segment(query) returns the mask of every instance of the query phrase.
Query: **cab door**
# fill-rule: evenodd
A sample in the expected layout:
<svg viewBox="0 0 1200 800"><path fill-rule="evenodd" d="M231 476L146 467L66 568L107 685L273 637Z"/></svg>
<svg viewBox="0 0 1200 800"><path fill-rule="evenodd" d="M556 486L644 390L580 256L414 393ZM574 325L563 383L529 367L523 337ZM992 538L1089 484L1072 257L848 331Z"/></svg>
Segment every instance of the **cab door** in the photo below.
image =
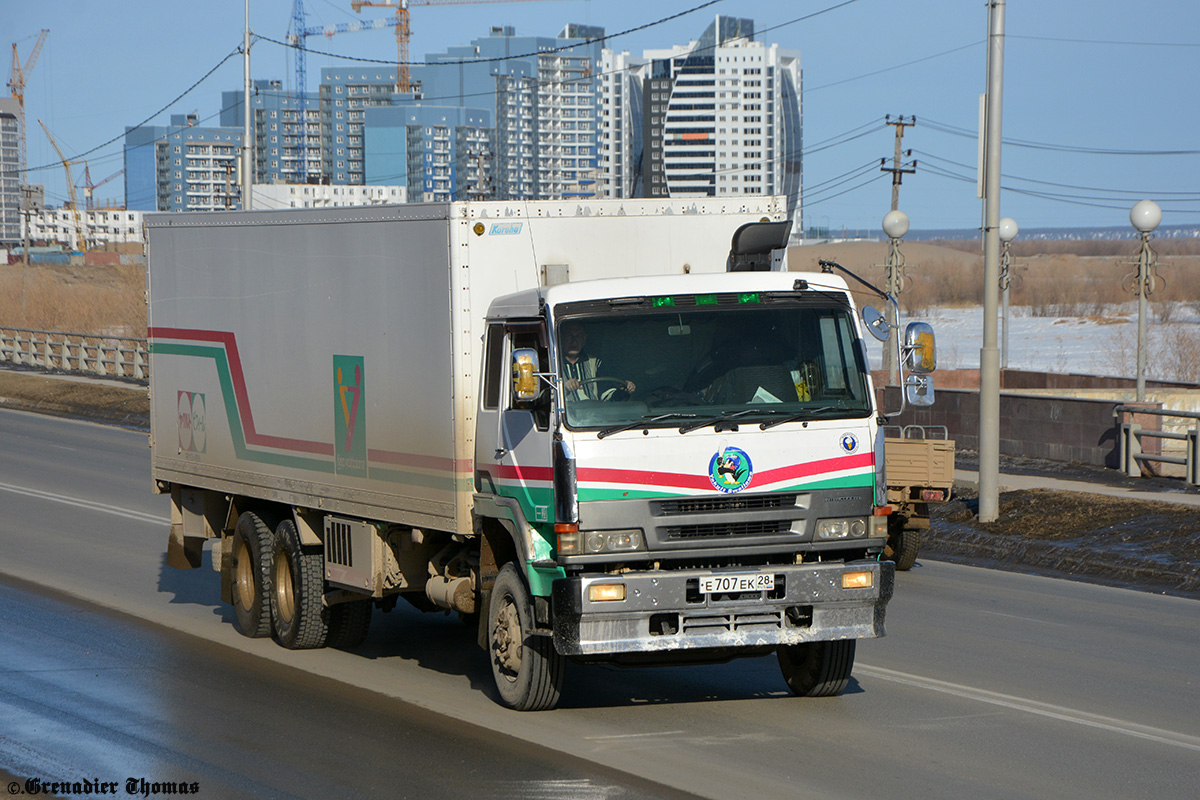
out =
<svg viewBox="0 0 1200 800"><path fill-rule="evenodd" d="M485 347L484 383L476 442L476 480L477 490L515 499L530 524L549 541L553 541L553 479L550 423L551 395L549 387L545 385L533 402L521 402L514 395L511 377L512 353L518 349L531 349L537 353L541 371L549 371L545 329L541 320L531 321L511 321L489 325Z"/></svg>

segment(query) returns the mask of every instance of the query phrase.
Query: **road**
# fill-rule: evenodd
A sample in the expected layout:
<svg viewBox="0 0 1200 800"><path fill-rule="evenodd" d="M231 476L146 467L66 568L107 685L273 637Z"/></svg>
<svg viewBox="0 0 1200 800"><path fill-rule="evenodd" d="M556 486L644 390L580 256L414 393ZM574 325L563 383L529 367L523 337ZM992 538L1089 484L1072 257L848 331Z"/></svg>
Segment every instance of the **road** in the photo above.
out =
<svg viewBox="0 0 1200 800"><path fill-rule="evenodd" d="M358 757L352 715L379 698L363 739L392 724L428 744L400 775L418 776L432 768L493 794L505 792L464 772L461 746L442 747L441 734L469 722L463 742L498 742L493 750L467 744L485 766L516 752L533 753L532 775L550 787L541 796L609 797L672 789L707 797L1123 797L1191 796L1200 766L1200 630L1197 601L926 561L899 577L885 639L860 643L855 678L843 697L818 700L789 697L772 657L714 666L634 670L571 664L560 710L539 714L512 713L494 703L488 668L467 627L452 618L404 610L376 617L367 643L356 652L292 652L236 634L218 597L218 578L208 567L183 573L164 566L167 502L151 494L145 434L13 412L0 412L0 572L135 617L138 640L156 652L196 650L218 666L194 676L169 658L154 723L159 731L204 742L204 759L181 767L212 769L213 780L243 781L250 726L195 723L204 707L250 705L271 734L254 741L255 759L307 765L321 780L299 786L279 779L279 792L308 796L397 795L382 759ZM22 656L0 655L0 768L20 754L29 763L59 764L59 756L82 759L73 768L136 773L141 756L116 747L83 717L75 728L51 717L18 723L17 700L76 647L50 647L40 667L35 641L17 637ZM65 612L41 630L72 626L51 641L85 641L97 612ZM311 709L333 697L327 751L313 744L323 717ZM105 660L134 672L145 658L106 651ZM335 766L347 758L371 779L352 780ZM8 589L0 594L0 608L22 608ZM557 772L542 757L547 751L570 763ZM303 738L312 759L297 759L295 737ZM336 706L342 692L355 693L343 716ZM398 736L393 759L410 748Z"/></svg>

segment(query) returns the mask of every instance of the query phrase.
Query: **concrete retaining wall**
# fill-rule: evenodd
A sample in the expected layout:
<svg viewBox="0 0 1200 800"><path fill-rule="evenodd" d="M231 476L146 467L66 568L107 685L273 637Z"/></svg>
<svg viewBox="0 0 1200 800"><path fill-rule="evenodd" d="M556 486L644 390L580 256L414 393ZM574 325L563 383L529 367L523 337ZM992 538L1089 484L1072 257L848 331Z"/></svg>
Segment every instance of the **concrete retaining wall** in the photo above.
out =
<svg viewBox="0 0 1200 800"><path fill-rule="evenodd" d="M1119 468L1118 420L1113 412L1116 407L1126 403L1116 399L1084 399L1001 392L1000 397L1000 453L1004 455L1035 458ZM972 390L939 388L935 391L935 404L926 408L908 407L902 415L890 418L889 425L944 425L959 449L978 451L979 415L979 392ZM899 388L883 387L878 390L885 410L899 408ZM1123 416L1149 430L1160 430L1161 417L1137 414ZM1162 440L1148 439L1144 443L1145 453L1158 452L1156 447ZM1146 407L1161 408L1158 403L1148 403Z"/></svg>

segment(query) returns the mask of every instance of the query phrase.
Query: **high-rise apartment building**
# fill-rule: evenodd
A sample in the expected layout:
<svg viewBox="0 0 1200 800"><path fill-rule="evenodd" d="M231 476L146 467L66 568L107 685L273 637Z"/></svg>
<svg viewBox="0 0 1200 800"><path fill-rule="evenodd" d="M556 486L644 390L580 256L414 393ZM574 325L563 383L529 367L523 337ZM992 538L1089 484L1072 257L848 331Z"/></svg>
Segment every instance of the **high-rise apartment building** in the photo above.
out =
<svg viewBox="0 0 1200 800"><path fill-rule="evenodd" d="M800 214L802 183L801 136L801 70L799 53L754 41L753 20L719 16L698 40L684 46L644 52L647 63L641 70L643 149L641 171L643 196L656 197L786 195L796 234L801 230Z"/></svg>
<svg viewBox="0 0 1200 800"><path fill-rule="evenodd" d="M13 98L0 98L0 245L9 246L21 241L21 186L24 176L22 171L26 166L20 162L19 140L22 117L19 102Z"/></svg>
<svg viewBox="0 0 1200 800"><path fill-rule="evenodd" d="M608 198L636 197L642 195L641 168L643 149L643 99L642 76L646 61L628 53L603 50L600 73L601 87L601 101L599 116L598 196Z"/></svg>
<svg viewBox="0 0 1200 800"><path fill-rule="evenodd" d="M494 130L491 124L491 113L485 110L452 106L427 105L423 104L367 108L364 129L368 185L397 184L406 188L408 202L425 202L476 199L494 199L495 193L492 166L494 154Z"/></svg>
<svg viewBox="0 0 1200 800"><path fill-rule="evenodd" d="M322 150L321 172L325 181L334 185L361 185L367 183L364 128L367 108L372 107L384 107L392 105L397 81L397 70L384 68L375 69L358 67L350 68L322 68L319 101Z"/></svg>
<svg viewBox="0 0 1200 800"><path fill-rule="evenodd" d="M240 208L239 169L242 135L242 128L200 126L197 114L171 115L169 126L142 126L126 129L125 154L126 208L139 210L182 211L225 210Z"/></svg>
<svg viewBox="0 0 1200 800"><path fill-rule="evenodd" d="M283 183L287 184L320 183L322 178L322 154L321 115L317 98L309 93L286 92L280 80L255 80L250 102L255 151L253 184ZM243 91L224 91L222 95L220 126L241 130L243 126Z"/></svg>

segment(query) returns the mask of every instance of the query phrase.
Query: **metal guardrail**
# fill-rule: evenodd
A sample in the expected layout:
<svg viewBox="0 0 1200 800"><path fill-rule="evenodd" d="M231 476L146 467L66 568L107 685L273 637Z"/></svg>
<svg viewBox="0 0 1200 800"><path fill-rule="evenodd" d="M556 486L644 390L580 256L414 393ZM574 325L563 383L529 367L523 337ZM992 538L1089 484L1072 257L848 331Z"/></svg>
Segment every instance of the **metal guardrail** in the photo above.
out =
<svg viewBox="0 0 1200 800"><path fill-rule="evenodd" d="M1120 422L1119 453L1119 462L1124 473L1131 477L1141 477L1141 462L1156 462L1185 466L1185 480L1191 485L1200 486L1200 427L1193 427L1185 432L1144 430L1140 425L1132 422ZM1174 456L1147 454L1142 451L1142 438L1185 441L1186 452L1184 456ZM1200 412L1175 411L1144 408L1140 406L1121 405L1114 408L1114 414L1125 412L1166 417L1200 420Z"/></svg>
<svg viewBox="0 0 1200 800"><path fill-rule="evenodd" d="M148 384L148 353L146 340L126 337L33 330L0 326L0 364L9 363L25 367L57 372L75 373L91 377L119 378Z"/></svg>

